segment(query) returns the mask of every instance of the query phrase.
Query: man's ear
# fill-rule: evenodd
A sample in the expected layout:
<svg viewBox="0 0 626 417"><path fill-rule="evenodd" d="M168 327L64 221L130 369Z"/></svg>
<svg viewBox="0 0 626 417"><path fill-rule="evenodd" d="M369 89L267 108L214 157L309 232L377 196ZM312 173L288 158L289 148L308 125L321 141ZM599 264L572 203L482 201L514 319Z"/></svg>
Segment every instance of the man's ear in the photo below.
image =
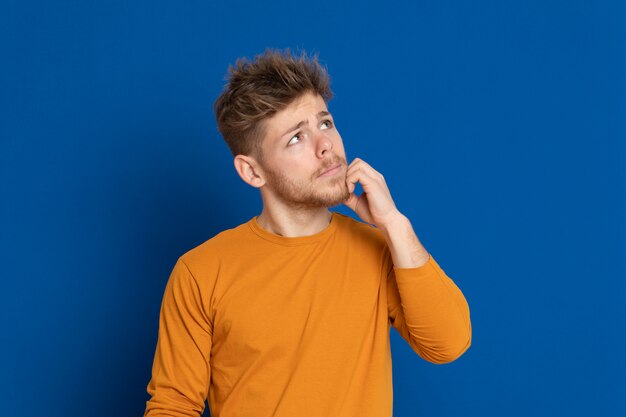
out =
<svg viewBox="0 0 626 417"><path fill-rule="evenodd" d="M256 188L259 188L265 184L262 171L257 162L252 158L248 156L239 154L234 159L234 165L237 172L244 182Z"/></svg>

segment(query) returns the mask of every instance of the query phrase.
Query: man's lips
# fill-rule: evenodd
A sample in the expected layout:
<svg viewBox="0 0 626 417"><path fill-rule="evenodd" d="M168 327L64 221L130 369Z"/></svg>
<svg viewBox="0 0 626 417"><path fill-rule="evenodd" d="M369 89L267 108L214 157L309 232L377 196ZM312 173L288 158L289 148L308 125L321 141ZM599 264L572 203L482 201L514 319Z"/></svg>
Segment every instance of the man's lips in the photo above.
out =
<svg viewBox="0 0 626 417"><path fill-rule="evenodd" d="M319 176L331 175L336 173L341 166L341 164L337 164L332 166L320 174Z"/></svg>

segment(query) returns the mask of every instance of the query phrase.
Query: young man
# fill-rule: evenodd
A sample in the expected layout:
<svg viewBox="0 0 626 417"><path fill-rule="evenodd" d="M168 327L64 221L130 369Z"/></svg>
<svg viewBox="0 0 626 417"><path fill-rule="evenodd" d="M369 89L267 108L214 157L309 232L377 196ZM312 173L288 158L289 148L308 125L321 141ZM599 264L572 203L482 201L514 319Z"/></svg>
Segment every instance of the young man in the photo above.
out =
<svg viewBox="0 0 626 417"><path fill-rule="evenodd" d="M461 291L420 243L408 219L395 206L383 176L359 157L347 164L344 145L326 104L332 97L327 74L316 59L268 49L252 61L241 59L229 68L229 81L214 106L219 129L234 157L235 169L245 182L261 191L263 212L237 227L222 232L181 256L173 268L162 302L158 338L145 416L201 416L208 398L211 417L341 417L392 417L392 369L389 332L393 326L419 356L438 365L454 361L470 347L472 332L468 305ZM343 203L353 210L363 222L327 209ZM357 181L364 187L361 196L353 194Z"/></svg>

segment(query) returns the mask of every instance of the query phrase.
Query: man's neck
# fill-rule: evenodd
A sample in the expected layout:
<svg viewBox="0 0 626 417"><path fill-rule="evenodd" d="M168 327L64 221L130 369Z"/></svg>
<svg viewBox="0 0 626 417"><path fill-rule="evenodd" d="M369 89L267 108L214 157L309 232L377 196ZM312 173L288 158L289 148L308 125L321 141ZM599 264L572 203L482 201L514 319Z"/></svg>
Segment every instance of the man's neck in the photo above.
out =
<svg viewBox="0 0 626 417"><path fill-rule="evenodd" d="M307 236L319 233L328 226L332 218L332 214L327 208L323 208L299 211L284 210L278 211L272 211L265 208L261 214L257 217L257 221L262 228L269 232L286 237L296 237Z"/></svg>

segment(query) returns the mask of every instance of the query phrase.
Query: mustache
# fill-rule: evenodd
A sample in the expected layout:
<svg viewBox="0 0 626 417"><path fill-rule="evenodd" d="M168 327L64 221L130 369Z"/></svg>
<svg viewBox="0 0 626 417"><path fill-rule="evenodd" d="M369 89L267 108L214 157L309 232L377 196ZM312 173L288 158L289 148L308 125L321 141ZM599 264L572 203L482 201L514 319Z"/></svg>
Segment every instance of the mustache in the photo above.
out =
<svg viewBox="0 0 626 417"><path fill-rule="evenodd" d="M347 163L345 158L340 157L336 157L329 163L322 167L318 173L317 174L318 176L330 168L338 164L342 165L346 165Z"/></svg>

